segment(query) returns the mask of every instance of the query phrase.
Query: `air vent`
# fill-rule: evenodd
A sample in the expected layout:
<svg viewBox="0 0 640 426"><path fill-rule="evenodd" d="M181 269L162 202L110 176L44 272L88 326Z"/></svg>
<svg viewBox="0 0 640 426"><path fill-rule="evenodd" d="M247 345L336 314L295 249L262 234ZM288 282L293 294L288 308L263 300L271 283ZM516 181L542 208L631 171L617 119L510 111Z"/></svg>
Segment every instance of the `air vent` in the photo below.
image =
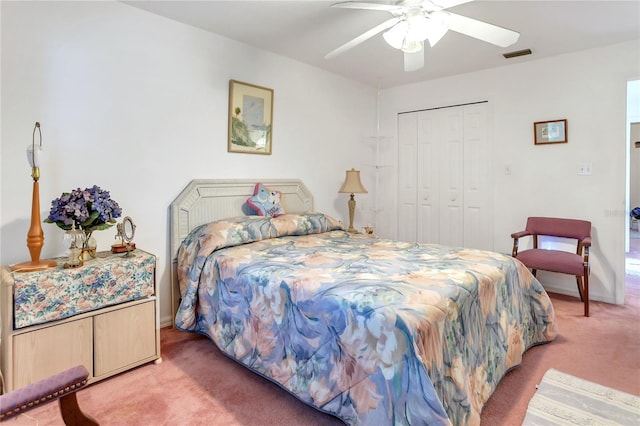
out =
<svg viewBox="0 0 640 426"><path fill-rule="evenodd" d="M502 55L507 59L513 58L516 57L528 55L532 54L532 53L531 49L526 49L522 50L506 53Z"/></svg>

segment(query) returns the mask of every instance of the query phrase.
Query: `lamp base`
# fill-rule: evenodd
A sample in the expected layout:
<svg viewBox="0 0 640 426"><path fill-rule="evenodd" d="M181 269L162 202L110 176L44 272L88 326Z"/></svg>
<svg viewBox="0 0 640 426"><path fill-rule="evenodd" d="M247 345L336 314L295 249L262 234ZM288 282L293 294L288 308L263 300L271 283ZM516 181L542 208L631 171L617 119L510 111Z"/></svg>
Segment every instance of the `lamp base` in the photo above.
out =
<svg viewBox="0 0 640 426"><path fill-rule="evenodd" d="M10 267L11 271L16 272L31 272L50 268L58 266L58 262L50 259L48 260L28 261L13 265Z"/></svg>

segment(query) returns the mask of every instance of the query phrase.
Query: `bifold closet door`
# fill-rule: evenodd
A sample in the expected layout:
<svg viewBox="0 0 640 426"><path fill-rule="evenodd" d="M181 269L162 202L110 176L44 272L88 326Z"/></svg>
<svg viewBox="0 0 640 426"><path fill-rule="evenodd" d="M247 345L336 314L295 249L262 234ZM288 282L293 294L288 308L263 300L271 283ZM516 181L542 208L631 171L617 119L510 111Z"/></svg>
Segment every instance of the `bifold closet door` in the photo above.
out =
<svg viewBox="0 0 640 426"><path fill-rule="evenodd" d="M439 166L438 162L440 156L438 143L439 129L437 114L420 113L399 114L399 228L398 239L402 241L419 242L438 242L440 238L440 223Z"/></svg>
<svg viewBox="0 0 640 426"><path fill-rule="evenodd" d="M402 241L406 241L410 242L417 241L417 181L417 172L418 162L416 159L418 154L417 139L417 113L398 114L398 136L399 150L398 165L398 239Z"/></svg>
<svg viewBox="0 0 640 426"><path fill-rule="evenodd" d="M429 242L437 242L442 245L455 246L464 246L464 175L463 171L464 161L464 112L462 107L455 107L429 111L424 111L434 114L434 123L437 123L436 142L438 148L439 180L440 195L439 200L439 207L440 220L439 229L440 233L438 241L433 240Z"/></svg>
<svg viewBox="0 0 640 426"><path fill-rule="evenodd" d="M398 118L399 162L399 211L398 236L399 240L478 248L492 248L491 195L488 183L489 168L486 132L487 122L486 104L474 104L465 106L445 108L400 114Z"/></svg>
<svg viewBox="0 0 640 426"><path fill-rule="evenodd" d="M493 192L491 186L490 146L488 136L488 107L485 103L464 106L464 219L464 240L462 244L466 247L493 250Z"/></svg>

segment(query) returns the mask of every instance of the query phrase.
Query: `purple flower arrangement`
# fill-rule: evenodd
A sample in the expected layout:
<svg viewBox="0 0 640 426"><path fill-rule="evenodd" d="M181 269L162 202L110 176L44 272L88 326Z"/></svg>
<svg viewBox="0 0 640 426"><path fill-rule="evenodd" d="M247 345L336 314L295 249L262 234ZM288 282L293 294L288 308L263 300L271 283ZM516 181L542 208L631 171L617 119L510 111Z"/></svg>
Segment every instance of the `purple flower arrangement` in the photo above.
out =
<svg viewBox="0 0 640 426"><path fill-rule="evenodd" d="M63 193L60 197L53 200L49 215L45 220L46 223L54 223L60 228L66 230L71 230L74 224L76 229L84 231L85 234L89 235L94 231L107 229L116 223L116 218L120 217L122 211L118 203L111 198L109 191L103 190L99 187L95 185L93 187L82 190L78 188L71 191Z"/></svg>

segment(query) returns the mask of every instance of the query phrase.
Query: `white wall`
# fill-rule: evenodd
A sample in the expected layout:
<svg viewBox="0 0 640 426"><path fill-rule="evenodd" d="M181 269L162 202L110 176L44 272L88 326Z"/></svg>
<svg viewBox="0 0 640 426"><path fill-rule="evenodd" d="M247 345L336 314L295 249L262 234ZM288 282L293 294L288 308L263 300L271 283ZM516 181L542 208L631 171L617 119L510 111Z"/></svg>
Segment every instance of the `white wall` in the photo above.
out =
<svg viewBox="0 0 640 426"><path fill-rule="evenodd" d="M301 178L315 195L315 208L347 221L347 196L337 193L347 169L360 166L361 141L376 125L376 89L149 13L118 2L1 2L2 35L2 96L0 230L2 264L30 260L25 242L30 220L32 179L25 155L35 121L42 122L44 156L40 186L42 218L47 216L51 201L64 191L96 184L111 191L112 196L137 225L136 246L158 255L157 277L160 288L162 322L170 322L169 204L192 178ZM228 80L235 79L275 89L273 148L272 156L227 153ZM63 231L51 224L42 224L46 239L41 258L64 255ZM100 249L107 250L114 240L115 229L95 233Z"/></svg>
<svg viewBox="0 0 640 426"><path fill-rule="evenodd" d="M640 80L628 81L627 90L627 124L629 145L628 166L628 173L629 191L627 209L629 211L634 208L640 206L640 148L635 148L635 142L640 140ZM629 243L627 238L625 245L627 252L629 249Z"/></svg>
<svg viewBox="0 0 640 426"><path fill-rule="evenodd" d="M380 97L381 134L389 137L387 156L397 156L397 112L488 100L491 113L490 123L493 151L491 167L493 171L494 231L494 250L510 254L512 244L511 233L523 229L528 216L553 216L584 219L592 221L594 245L591 251L592 266L590 291L592 299L622 303L624 296L624 241L625 229L626 93L627 81L640 77L640 42L631 42L488 70L384 90ZM533 142L533 121L568 119L568 144L535 146ZM576 280L568 276L541 272L539 276L547 289L577 296ZM397 227L397 218L395 210L388 210L379 215L378 226L394 237ZM394 173L390 173L381 190L381 198L395 199L397 184ZM580 163L592 163L592 176L578 176ZM507 165L512 169L512 175L505 175Z"/></svg>

